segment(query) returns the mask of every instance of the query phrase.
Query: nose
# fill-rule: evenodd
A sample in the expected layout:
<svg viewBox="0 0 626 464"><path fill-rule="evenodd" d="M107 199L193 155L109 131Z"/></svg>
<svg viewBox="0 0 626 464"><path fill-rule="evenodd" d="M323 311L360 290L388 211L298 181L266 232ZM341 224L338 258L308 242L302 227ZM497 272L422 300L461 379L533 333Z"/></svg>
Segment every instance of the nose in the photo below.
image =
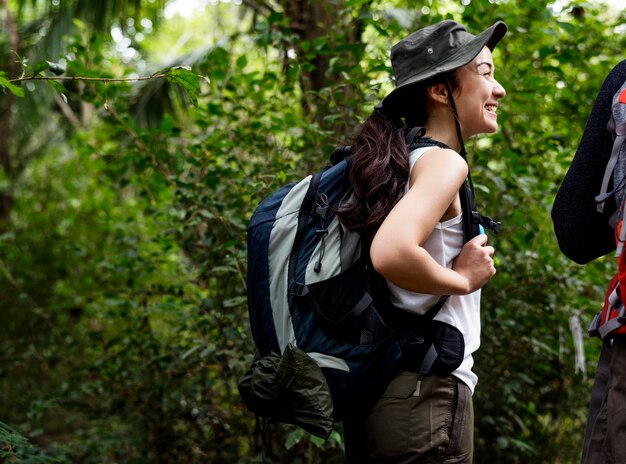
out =
<svg viewBox="0 0 626 464"><path fill-rule="evenodd" d="M506 92L503 86L497 81L495 81L495 86L494 84L493 92L494 96L498 99L501 99L505 97L506 93Z"/></svg>

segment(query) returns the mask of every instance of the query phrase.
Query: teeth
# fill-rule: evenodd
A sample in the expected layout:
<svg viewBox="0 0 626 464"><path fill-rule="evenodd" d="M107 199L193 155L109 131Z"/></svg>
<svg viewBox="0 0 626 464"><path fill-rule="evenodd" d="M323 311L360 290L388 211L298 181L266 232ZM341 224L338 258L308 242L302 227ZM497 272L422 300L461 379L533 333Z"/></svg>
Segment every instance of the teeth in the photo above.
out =
<svg viewBox="0 0 626 464"><path fill-rule="evenodd" d="M486 110L490 112L494 112L494 114L497 110L497 107L494 105L486 105Z"/></svg>

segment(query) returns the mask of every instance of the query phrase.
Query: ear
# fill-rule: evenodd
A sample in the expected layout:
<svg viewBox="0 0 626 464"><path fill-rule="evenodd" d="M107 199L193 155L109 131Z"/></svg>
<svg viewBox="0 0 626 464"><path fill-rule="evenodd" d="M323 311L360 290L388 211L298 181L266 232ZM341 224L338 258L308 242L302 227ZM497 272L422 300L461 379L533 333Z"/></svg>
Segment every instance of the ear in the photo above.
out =
<svg viewBox="0 0 626 464"><path fill-rule="evenodd" d="M427 94L429 98L437 102L448 105L448 93L447 88L445 84L441 83L442 84L438 84L432 85L427 88Z"/></svg>

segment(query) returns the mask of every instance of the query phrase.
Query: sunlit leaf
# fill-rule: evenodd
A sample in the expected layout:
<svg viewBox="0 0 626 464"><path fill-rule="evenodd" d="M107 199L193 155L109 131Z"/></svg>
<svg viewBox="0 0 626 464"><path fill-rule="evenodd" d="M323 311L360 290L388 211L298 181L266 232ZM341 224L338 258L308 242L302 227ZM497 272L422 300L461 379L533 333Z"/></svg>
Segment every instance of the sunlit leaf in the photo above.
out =
<svg viewBox="0 0 626 464"><path fill-rule="evenodd" d="M171 69L167 76L167 80L183 88L194 106L198 106L198 96L200 92L200 76L193 72L188 67L177 67Z"/></svg>

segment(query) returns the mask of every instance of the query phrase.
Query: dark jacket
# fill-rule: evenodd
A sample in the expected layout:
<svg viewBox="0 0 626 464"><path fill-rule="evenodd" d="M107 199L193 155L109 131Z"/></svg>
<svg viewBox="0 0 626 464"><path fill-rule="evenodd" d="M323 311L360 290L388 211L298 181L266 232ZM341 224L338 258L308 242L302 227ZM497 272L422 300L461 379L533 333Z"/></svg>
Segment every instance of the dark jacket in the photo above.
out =
<svg viewBox="0 0 626 464"><path fill-rule="evenodd" d="M606 165L610 156L613 143L613 138L606 128L607 123L610 119L612 99L614 94L621 86L626 78L626 59L613 68L606 78L600 90L590 114L585 130L573 160L555 198L552 213L554 228L561 251L569 258L581 265L608 253L615 249L614 231L608 221L616 207L612 199L607 202L604 213L597 212L594 197L599 194Z"/></svg>

